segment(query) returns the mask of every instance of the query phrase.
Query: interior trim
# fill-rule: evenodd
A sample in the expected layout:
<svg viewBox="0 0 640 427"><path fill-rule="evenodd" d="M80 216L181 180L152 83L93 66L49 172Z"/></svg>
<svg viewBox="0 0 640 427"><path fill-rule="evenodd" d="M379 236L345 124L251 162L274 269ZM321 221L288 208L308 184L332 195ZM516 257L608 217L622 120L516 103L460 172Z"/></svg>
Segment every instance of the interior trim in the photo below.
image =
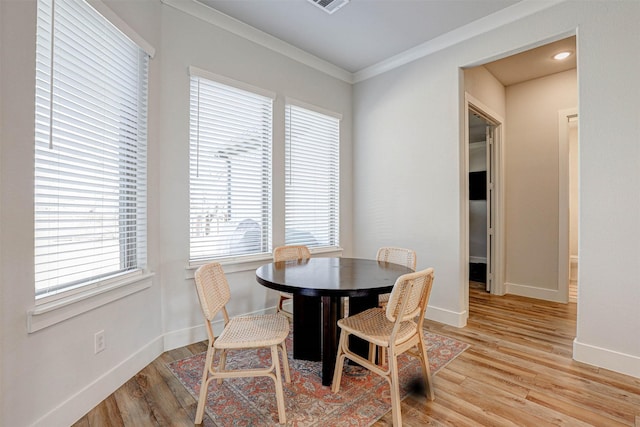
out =
<svg viewBox="0 0 640 427"><path fill-rule="evenodd" d="M598 367L607 369L627 375L640 378L640 357L615 351L600 347L580 342L576 337L573 343L573 359L577 361Z"/></svg>
<svg viewBox="0 0 640 427"><path fill-rule="evenodd" d="M357 72L353 74L353 83L360 82L386 72L464 41L480 35L553 6L566 0L523 0L513 5L465 25L380 62Z"/></svg>
<svg viewBox="0 0 640 427"><path fill-rule="evenodd" d="M274 51L331 76L351 84L363 81L444 49L461 42L510 23L522 18L553 6L567 0L523 0L513 5L463 26L378 63L354 73L348 71L238 20L205 5L195 0L186 1L182 0L160 0L163 4L172 7Z"/></svg>
<svg viewBox="0 0 640 427"><path fill-rule="evenodd" d="M185 267L186 274L184 280L193 280L195 272L199 267L210 262L219 262L223 267L226 274L255 270L262 265L272 262L273 258L272 253L261 253L259 254L249 255L212 259L190 261ZM342 247L329 247L325 248L310 248L312 256L324 256L341 257L343 252Z"/></svg>
<svg viewBox="0 0 640 427"><path fill-rule="evenodd" d="M141 48L153 59L155 55L156 51L152 44L148 42L138 33L134 30L122 19L100 0L87 0L88 3L105 18Z"/></svg>
<svg viewBox="0 0 640 427"><path fill-rule="evenodd" d="M468 317L468 311L456 312L449 310L437 307L430 305L428 305L425 315L426 319L449 325L459 328L462 328L466 326Z"/></svg>
<svg viewBox="0 0 640 427"><path fill-rule="evenodd" d="M568 302L566 293L564 296L558 289L550 289L527 285L510 283L506 282L505 285L505 293L508 294L538 299L555 302L564 303Z"/></svg>
<svg viewBox="0 0 640 427"><path fill-rule="evenodd" d="M181 0L161 0L162 3L221 28L229 32L288 57L333 77L349 83L353 83L353 75L349 72L279 39L201 3L196 0L187 1Z"/></svg>
<svg viewBox="0 0 640 427"><path fill-rule="evenodd" d="M32 333L56 324L86 312L90 311L114 301L151 287L152 283L153 273L147 273L142 275L137 275L113 282L108 285L90 289L86 291L44 304L38 305L27 312L27 324L28 332Z"/></svg>

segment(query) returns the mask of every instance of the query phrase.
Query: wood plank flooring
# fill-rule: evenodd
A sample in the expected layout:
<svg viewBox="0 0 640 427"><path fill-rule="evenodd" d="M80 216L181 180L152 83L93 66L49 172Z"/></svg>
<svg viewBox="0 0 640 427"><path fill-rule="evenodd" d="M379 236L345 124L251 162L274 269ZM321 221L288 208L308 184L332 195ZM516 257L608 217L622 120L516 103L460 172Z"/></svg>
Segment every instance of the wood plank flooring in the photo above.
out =
<svg viewBox="0 0 640 427"><path fill-rule="evenodd" d="M428 403L423 396L410 396L402 402L403 425L408 427L417 426L631 426L640 427L640 379L572 361L572 341L575 336L576 303L560 304L513 296L496 297L486 293L481 287L472 284L470 291L470 316L466 328L457 328L427 321L427 329L470 343L471 347L434 376L436 400ZM192 426L197 402L167 369L164 364L206 350L203 342L164 353L77 422L74 427L119 426ZM387 413L374 427L391 426L391 413ZM203 425L216 427L206 415Z"/></svg>

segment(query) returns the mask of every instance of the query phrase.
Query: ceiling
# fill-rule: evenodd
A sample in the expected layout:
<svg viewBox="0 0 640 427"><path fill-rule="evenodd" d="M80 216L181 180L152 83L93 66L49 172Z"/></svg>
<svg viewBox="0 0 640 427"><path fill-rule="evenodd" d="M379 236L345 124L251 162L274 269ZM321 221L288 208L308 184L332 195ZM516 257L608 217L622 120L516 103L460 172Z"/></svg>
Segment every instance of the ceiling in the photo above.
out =
<svg viewBox="0 0 640 427"><path fill-rule="evenodd" d="M515 7L532 1L508 0L352 0L332 14L327 13L307 0L195 0L214 10L243 23L350 73L357 73L400 55L411 49L434 41L472 23L478 24L484 18L496 13L506 13ZM575 36L484 65L506 86L523 81L574 68L576 54L562 64L551 60L552 54L563 48L570 49L575 53Z"/></svg>
<svg viewBox="0 0 640 427"><path fill-rule="evenodd" d="M560 40L532 49L491 62L483 65L505 86L508 86L552 74L573 69L577 67L576 43L576 37L574 36ZM573 53L567 59L560 61L552 59L554 54L565 51Z"/></svg>
<svg viewBox="0 0 640 427"><path fill-rule="evenodd" d="M208 6L331 63L349 72L354 73L500 10L516 4L520 0L352 0L334 13L329 14L307 0L197 0Z"/></svg>

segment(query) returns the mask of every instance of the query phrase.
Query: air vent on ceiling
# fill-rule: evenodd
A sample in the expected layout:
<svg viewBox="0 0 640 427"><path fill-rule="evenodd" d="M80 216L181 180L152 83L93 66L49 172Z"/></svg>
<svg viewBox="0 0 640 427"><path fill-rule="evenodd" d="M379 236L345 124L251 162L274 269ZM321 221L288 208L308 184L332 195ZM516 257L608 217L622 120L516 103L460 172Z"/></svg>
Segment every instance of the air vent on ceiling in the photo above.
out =
<svg viewBox="0 0 640 427"><path fill-rule="evenodd" d="M322 9L329 14L333 13L345 5L350 1L348 0L308 0L317 6Z"/></svg>

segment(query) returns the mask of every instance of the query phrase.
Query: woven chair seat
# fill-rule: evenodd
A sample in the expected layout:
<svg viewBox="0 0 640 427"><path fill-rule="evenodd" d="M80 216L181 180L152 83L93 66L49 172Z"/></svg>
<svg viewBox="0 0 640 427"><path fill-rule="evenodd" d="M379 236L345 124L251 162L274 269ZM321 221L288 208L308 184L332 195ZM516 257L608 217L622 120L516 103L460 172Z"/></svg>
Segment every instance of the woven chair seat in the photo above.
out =
<svg viewBox="0 0 640 427"><path fill-rule="evenodd" d="M394 326L394 322L389 321L386 316L384 309L377 307L369 309L354 316L344 318L338 321L339 327L354 335L373 343L378 346L388 347L392 330ZM410 338L415 335L417 324L413 321L406 321L401 323L396 339L396 344L401 344Z"/></svg>
<svg viewBox="0 0 640 427"><path fill-rule="evenodd" d="M232 318L218 338L214 342L214 347L218 349L236 349L245 348L266 347L278 344L285 340L289 332L289 320L282 315L276 314L271 315L247 316Z"/></svg>

